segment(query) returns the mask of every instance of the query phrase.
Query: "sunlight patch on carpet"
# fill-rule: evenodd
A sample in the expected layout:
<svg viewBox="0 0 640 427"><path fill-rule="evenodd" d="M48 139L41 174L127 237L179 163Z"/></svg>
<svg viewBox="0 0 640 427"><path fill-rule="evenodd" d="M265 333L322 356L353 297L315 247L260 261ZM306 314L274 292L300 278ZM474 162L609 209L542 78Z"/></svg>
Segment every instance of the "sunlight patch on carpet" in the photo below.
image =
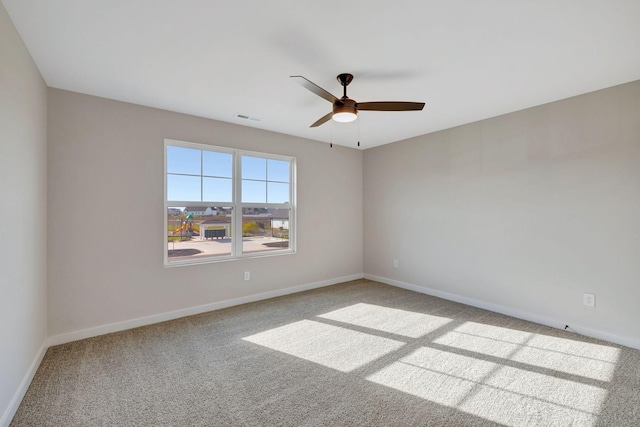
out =
<svg viewBox="0 0 640 427"><path fill-rule="evenodd" d="M402 347L405 343L398 341L309 320L303 320L243 338L243 340L275 350L343 372L350 372Z"/></svg>
<svg viewBox="0 0 640 427"><path fill-rule="evenodd" d="M554 371L602 381L610 381L614 375L619 349L602 345L576 341L568 339L510 330L505 328L471 322L467 322L459 327L434 340L434 343L462 350L505 359Z"/></svg>
<svg viewBox="0 0 640 427"><path fill-rule="evenodd" d="M606 398L606 390L596 386L525 370L451 352L422 347L368 377L368 380L439 404L444 405L496 422L512 426L539 425L591 425L597 420L597 415L590 411L600 406Z"/></svg>
<svg viewBox="0 0 640 427"><path fill-rule="evenodd" d="M332 320L358 326L365 327L384 332L400 335L412 338L418 338L436 330L453 320L448 318L431 315L375 305L363 303L359 303L320 315L318 317Z"/></svg>

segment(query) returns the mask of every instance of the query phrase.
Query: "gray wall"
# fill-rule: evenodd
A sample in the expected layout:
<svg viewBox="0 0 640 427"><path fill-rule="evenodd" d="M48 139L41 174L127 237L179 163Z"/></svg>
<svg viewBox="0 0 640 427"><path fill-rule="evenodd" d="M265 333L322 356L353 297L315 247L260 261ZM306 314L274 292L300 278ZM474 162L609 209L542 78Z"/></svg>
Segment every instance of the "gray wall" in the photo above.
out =
<svg viewBox="0 0 640 427"><path fill-rule="evenodd" d="M568 323L573 329L640 348L640 140L640 81L364 151L364 269L367 275L403 286L498 310L561 327ZM582 302L583 292L596 294L596 308L586 308ZM392 259L399 259L399 269L392 268Z"/></svg>
<svg viewBox="0 0 640 427"><path fill-rule="evenodd" d="M49 335L54 336L213 303L287 288L362 274L362 152L279 134L55 89L49 89L49 208L48 212L49 240L48 253ZM171 268L163 268L164 234L163 142L165 138L217 145L296 157L298 171L297 254ZM251 271L251 281L243 282L243 271Z"/></svg>
<svg viewBox="0 0 640 427"><path fill-rule="evenodd" d="M0 201L0 320L0 425L7 423L15 410L29 382L44 347L46 337L46 214L46 169L46 134L47 130L46 85L8 16L4 6L0 4Z"/></svg>

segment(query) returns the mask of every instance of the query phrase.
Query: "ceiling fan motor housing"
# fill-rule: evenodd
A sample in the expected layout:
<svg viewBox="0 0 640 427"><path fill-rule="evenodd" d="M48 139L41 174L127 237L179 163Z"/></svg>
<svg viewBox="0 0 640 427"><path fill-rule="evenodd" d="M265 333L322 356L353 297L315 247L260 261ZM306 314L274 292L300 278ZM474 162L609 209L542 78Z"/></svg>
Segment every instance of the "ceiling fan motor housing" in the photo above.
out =
<svg viewBox="0 0 640 427"><path fill-rule="evenodd" d="M349 122L355 120L357 116L357 104L354 100L344 97L338 101L334 102L333 107L333 119L340 122Z"/></svg>

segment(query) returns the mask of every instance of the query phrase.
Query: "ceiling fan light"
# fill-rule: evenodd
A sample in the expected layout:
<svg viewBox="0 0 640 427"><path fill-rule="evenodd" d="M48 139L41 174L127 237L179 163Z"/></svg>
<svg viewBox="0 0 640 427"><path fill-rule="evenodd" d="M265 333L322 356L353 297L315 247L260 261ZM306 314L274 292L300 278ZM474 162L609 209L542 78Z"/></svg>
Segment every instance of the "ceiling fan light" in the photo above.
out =
<svg viewBox="0 0 640 427"><path fill-rule="evenodd" d="M343 98L341 104L335 103L333 109L333 113L332 117L335 121L344 123L349 122L356 120L357 116L357 110L355 105L355 101L351 100L347 98Z"/></svg>
<svg viewBox="0 0 640 427"><path fill-rule="evenodd" d="M355 120L356 120L357 116L355 113L351 112L340 112L338 113L334 113L332 117L335 121L344 123L351 122Z"/></svg>

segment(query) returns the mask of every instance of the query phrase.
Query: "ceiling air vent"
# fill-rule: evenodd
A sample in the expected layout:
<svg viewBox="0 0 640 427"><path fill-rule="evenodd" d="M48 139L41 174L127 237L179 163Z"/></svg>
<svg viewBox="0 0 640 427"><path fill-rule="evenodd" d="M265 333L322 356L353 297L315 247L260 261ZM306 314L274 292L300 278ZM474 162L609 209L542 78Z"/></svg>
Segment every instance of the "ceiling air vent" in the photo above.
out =
<svg viewBox="0 0 640 427"><path fill-rule="evenodd" d="M247 120L257 122L261 121L261 119L254 117L249 116L244 114L238 113L233 117L238 118L243 120Z"/></svg>

